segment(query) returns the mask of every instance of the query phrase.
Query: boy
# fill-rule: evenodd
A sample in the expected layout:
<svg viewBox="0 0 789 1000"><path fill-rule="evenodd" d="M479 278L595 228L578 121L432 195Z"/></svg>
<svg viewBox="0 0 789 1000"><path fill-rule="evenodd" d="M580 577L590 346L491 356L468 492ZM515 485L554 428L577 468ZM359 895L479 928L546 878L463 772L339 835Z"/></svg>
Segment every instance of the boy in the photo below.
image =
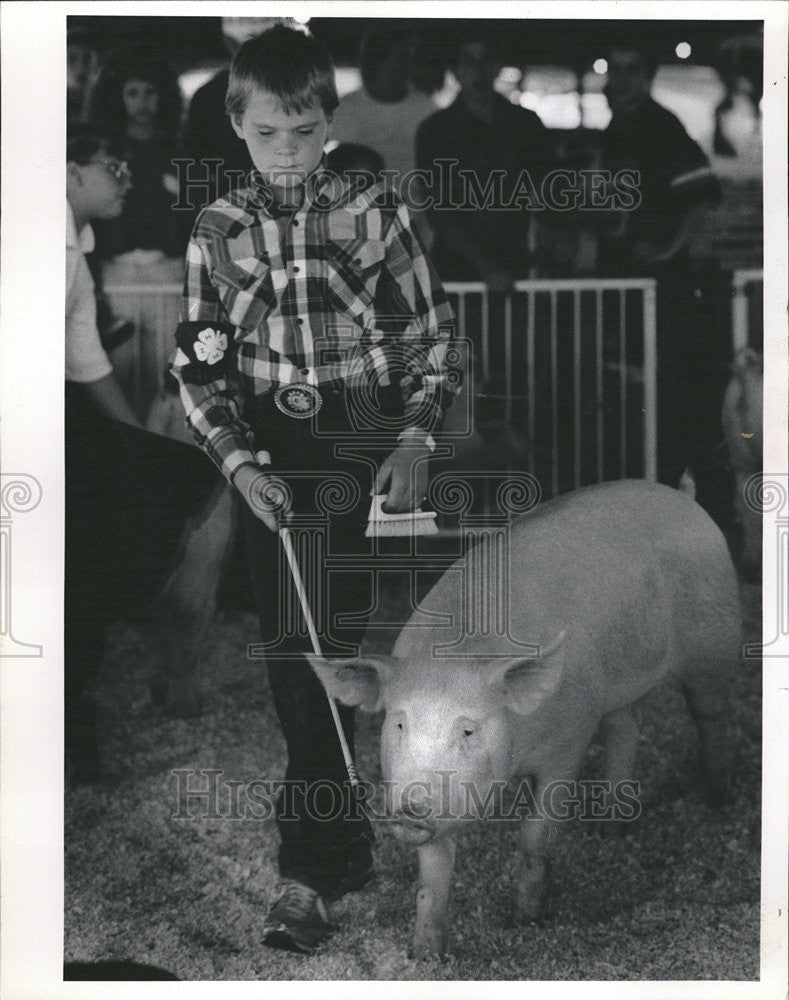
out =
<svg viewBox="0 0 789 1000"><path fill-rule="evenodd" d="M332 62L323 47L307 33L281 24L242 45L231 66L226 105L235 132L245 141L255 168L248 183L200 213L188 248L185 290L172 370L179 383L187 419L199 443L243 496L246 542L273 698L288 749L287 778L277 802L281 891L264 925L264 943L309 954L329 933L326 904L372 878L370 822L353 807L346 772L324 690L303 656L308 640L288 629L286 610L298 607L276 537L279 519L315 518L327 507L327 486L350 486L342 503L331 499L328 548L345 555L365 554L364 529L372 490L388 493L388 512L413 510L424 497L433 430L451 401L457 377L443 362L452 316L443 291L410 226L408 212L393 193L377 185L362 193L325 170L323 150L337 98ZM328 600L327 620L354 613L357 622L339 640L348 652L357 647L371 603L369 571L351 568L341 574L325 574L316 596ZM381 429L388 431L391 451L375 473L374 449L381 446ZM349 745L353 745L353 712L339 708ZM277 512L266 498L278 486L284 498ZM262 472L256 456L277 475Z"/></svg>

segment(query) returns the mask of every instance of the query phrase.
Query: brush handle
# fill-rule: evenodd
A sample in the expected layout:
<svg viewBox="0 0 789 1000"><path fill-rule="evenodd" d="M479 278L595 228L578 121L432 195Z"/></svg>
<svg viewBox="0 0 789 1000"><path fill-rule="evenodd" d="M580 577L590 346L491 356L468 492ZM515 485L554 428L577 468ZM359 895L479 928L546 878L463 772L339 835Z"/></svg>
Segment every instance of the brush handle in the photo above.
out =
<svg viewBox="0 0 789 1000"><path fill-rule="evenodd" d="M295 554L289 529L284 526L279 529L279 535L283 545L297 592L315 655L322 657L322 653L299 567ZM356 792L359 786L359 777L354 764L341 722L336 702L327 692L327 697L335 726L338 734L346 768L352 788Z"/></svg>

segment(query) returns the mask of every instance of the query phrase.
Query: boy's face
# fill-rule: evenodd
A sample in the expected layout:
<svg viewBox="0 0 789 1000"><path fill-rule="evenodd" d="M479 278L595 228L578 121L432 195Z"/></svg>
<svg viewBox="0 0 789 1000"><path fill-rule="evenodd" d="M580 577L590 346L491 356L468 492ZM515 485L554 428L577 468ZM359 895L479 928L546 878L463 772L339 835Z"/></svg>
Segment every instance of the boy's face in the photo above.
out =
<svg viewBox="0 0 789 1000"><path fill-rule="evenodd" d="M327 137L329 121L319 104L301 112L286 113L278 98L260 89L253 92L241 117L233 116L232 123L237 135L245 141L253 163L268 184L287 192L300 187L320 162Z"/></svg>

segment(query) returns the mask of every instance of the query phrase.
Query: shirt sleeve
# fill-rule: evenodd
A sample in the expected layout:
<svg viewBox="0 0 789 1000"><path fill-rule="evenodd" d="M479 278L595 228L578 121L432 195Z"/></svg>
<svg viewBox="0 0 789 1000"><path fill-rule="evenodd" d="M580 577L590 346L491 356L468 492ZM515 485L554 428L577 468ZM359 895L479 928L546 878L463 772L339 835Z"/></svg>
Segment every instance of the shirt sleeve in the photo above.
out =
<svg viewBox="0 0 789 1000"><path fill-rule="evenodd" d="M241 419L242 401L232 378L232 361L235 351L235 331L211 281L204 248L193 234L187 248L185 281L178 327L175 335L176 347L170 362L170 370L178 383L187 423L197 442L230 482L241 465L254 462L254 438L250 427Z"/></svg>
<svg viewBox="0 0 789 1000"><path fill-rule="evenodd" d="M412 224L408 208L401 202L386 232L384 264L379 286L383 285L383 299L386 315L399 318L389 325L382 314L377 324L384 333L384 339L371 350L373 364L377 352L386 359L383 368L391 379L398 379L404 402L405 421L408 427L417 427L429 433L439 429L448 408L459 391L462 381L459 351L450 345L455 336L455 318L442 285Z"/></svg>
<svg viewBox="0 0 789 1000"><path fill-rule="evenodd" d="M96 307L94 283L83 254L75 247L66 247L66 318L65 341L65 378L69 381L84 383L94 382L111 374L114 369L101 343L96 320Z"/></svg>

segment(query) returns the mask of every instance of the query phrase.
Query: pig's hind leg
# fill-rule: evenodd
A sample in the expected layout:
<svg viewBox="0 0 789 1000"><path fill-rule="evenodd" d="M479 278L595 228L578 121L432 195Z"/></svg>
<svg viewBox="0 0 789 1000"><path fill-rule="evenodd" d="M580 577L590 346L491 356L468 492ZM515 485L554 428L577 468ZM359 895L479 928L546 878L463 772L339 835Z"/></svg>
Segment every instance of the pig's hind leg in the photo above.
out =
<svg viewBox="0 0 789 1000"><path fill-rule="evenodd" d="M603 815L598 817L600 834L617 833L624 831L624 822L620 814L621 795L627 783L631 796L635 783L635 764L643 714L641 700L609 713L603 718L601 726L605 750L605 762L606 800Z"/></svg>
<svg viewBox="0 0 789 1000"><path fill-rule="evenodd" d="M530 807L522 816L518 834L520 854L516 880L513 918L516 924L540 923L548 916L551 891L551 879L550 874L554 844L562 822L577 815L576 778L581 755L581 750L572 755L576 765L551 771L550 779L534 774L528 782L530 793L529 801Z"/></svg>
<svg viewBox="0 0 789 1000"><path fill-rule="evenodd" d="M516 890L514 904L514 922L518 924L539 923L547 916L551 885L550 874L550 841L559 833L556 826L546 814L535 817L524 817L519 828L519 841L520 853L519 866L516 878ZM538 786L536 802L540 802L541 790Z"/></svg>
<svg viewBox="0 0 789 1000"><path fill-rule="evenodd" d="M594 723L580 727L570 740L557 740L554 744L545 746L542 765L526 780L530 793L526 800L528 807L522 815L519 831L520 860L516 880L514 907L514 922L521 924L540 922L548 916L551 891L550 870L555 841L561 827L566 820L579 817L578 775L583 757L594 731Z"/></svg>
<svg viewBox="0 0 789 1000"><path fill-rule="evenodd" d="M713 674L709 670L683 674L680 681L686 702L699 734L700 744L700 763L708 800L713 805L722 805L730 801L732 796L729 766L730 752L728 726L728 710L727 669L721 668Z"/></svg>

